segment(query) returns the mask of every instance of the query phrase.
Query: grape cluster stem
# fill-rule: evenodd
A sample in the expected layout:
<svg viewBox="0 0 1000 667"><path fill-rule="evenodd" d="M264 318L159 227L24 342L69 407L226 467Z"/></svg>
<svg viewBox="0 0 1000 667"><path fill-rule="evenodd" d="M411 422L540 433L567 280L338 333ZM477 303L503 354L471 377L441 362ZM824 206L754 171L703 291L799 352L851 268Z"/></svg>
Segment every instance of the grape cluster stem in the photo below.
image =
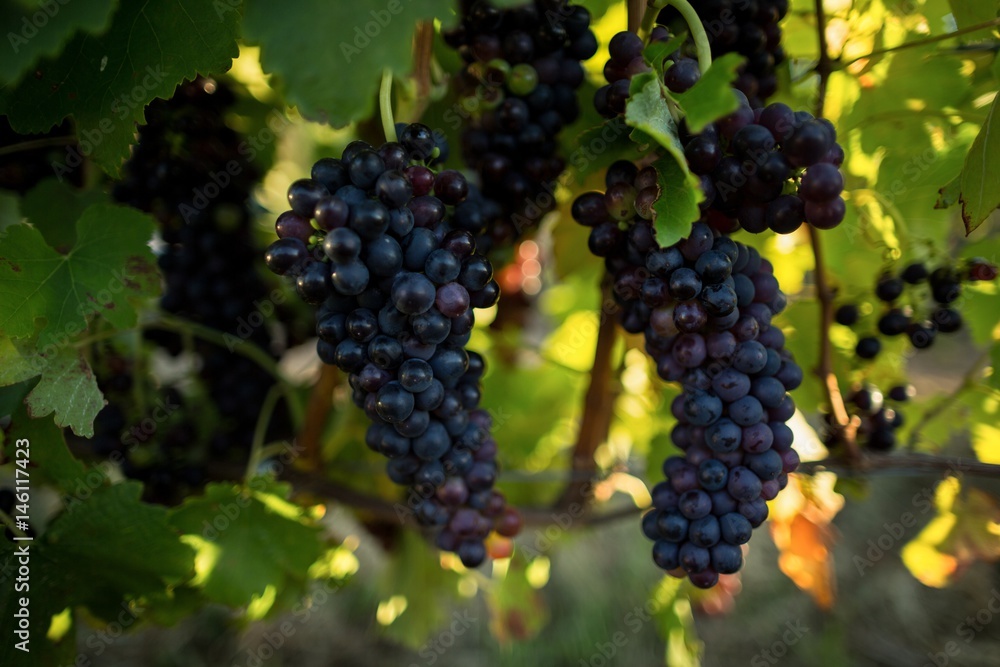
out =
<svg viewBox="0 0 1000 667"><path fill-rule="evenodd" d="M687 0L650 0L643 18L640 35L644 37L652 30L660 10L667 6L673 6L681 14L688 26L689 32L695 44L699 68L702 74L708 71L712 62L711 47L707 33L702 22L694 8Z"/></svg>
<svg viewBox="0 0 1000 667"><path fill-rule="evenodd" d="M616 318L602 310L596 345L594 362L590 374L590 383L583 399L583 410L577 439L571 456L571 475L563 492L554 505L554 509L566 509L575 503L586 506L592 497L593 477L596 471L595 450L607 439L611 424L616 393L612 356L617 336ZM602 303L612 303L610 287L607 283L602 291Z"/></svg>
<svg viewBox="0 0 1000 667"><path fill-rule="evenodd" d="M332 409L332 395L341 378L340 371L334 366L323 364L320 369L319 376L311 392L306 406L304 423L299 433L298 442L304 450L303 457L306 464L314 469L322 466L321 440L326 426L328 416Z"/></svg>
<svg viewBox="0 0 1000 667"><path fill-rule="evenodd" d="M811 246L814 257L816 296L820 306L819 362L816 372L822 382L826 399L836 423L837 429L844 443L847 460L854 466L862 460L856 436L860 420L850 418L833 367L833 358L830 331L834 321L834 294L828 282L819 230L808 225ZM819 49L820 55L816 70L819 75L819 81L815 113L815 118L822 118L824 114L825 100L831 65L825 33L826 21L822 0L815 0Z"/></svg>

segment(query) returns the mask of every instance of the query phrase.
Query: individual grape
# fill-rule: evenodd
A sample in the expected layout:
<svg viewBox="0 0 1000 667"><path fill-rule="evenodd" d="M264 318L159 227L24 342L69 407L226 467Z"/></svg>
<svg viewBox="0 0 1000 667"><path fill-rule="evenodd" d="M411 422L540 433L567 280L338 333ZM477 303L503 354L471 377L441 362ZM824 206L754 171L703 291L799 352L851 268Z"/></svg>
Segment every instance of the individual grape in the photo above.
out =
<svg viewBox="0 0 1000 667"><path fill-rule="evenodd" d="M855 352L860 359L871 359L878 355L881 349L881 344L877 338L870 336L859 339Z"/></svg>
<svg viewBox="0 0 1000 667"><path fill-rule="evenodd" d="M944 333L952 333L959 330L962 326L963 321L960 313L956 309L945 307L938 307L931 315L931 320L939 332Z"/></svg>
<svg viewBox="0 0 1000 667"><path fill-rule="evenodd" d="M701 175L709 174L717 167L723 156L722 148L716 139L702 135L696 135L686 145L684 151L689 167L693 173Z"/></svg>
<svg viewBox="0 0 1000 667"><path fill-rule="evenodd" d="M688 535L690 542L699 547L707 548L712 546L719 542L720 538L720 525L717 517L710 514L701 518L691 522Z"/></svg>
<svg viewBox="0 0 1000 667"><path fill-rule="evenodd" d="M319 200L330 194L322 185L311 179L299 179L290 186L288 192L288 200L293 212L307 219L311 218Z"/></svg>
<svg viewBox="0 0 1000 667"><path fill-rule="evenodd" d="M668 541L673 542L680 542L686 539L688 533L689 521L684 515L677 511L665 511L657 514L655 521L659 536Z"/></svg>
<svg viewBox="0 0 1000 667"><path fill-rule="evenodd" d="M932 345L936 336L937 330L933 323L929 322L911 322L906 331L912 345L917 349L924 349Z"/></svg>
<svg viewBox="0 0 1000 667"><path fill-rule="evenodd" d="M844 219L846 212L846 206L844 200L840 197L836 197L828 201L819 203L812 201L806 202L804 208L806 221L814 227L824 230L833 228L839 225Z"/></svg>
<svg viewBox="0 0 1000 667"><path fill-rule="evenodd" d="M720 543L712 546L710 550L711 562L711 566L718 574L734 574L742 568L743 562L742 550L733 544L725 543Z"/></svg>
<svg viewBox="0 0 1000 667"><path fill-rule="evenodd" d="M902 309L897 308L893 308L880 317L877 326L880 333L886 336L896 336L905 333L910 324L910 319Z"/></svg>
<svg viewBox="0 0 1000 667"><path fill-rule="evenodd" d="M670 274L669 290L671 297L680 301L691 299L697 296L702 291L702 281L700 276L694 269L684 268L679 268Z"/></svg>
<svg viewBox="0 0 1000 667"><path fill-rule="evenodd" d="M928 279L929 273L925 264L921 262L915 262L905 267L900 275L903 281L912 285L918 284Z"/></svg>
<svg viewBox="0 0 1000 667"><path fill-rule="evenodd" d="M708 459L700 464L698 474L700 484L706 491L718 491L725 487L728 477L728 470L724 464L717 460L713 459Z"/></svg>
<svg viewBox="0 0 1000 667"><path fill-rule="evenodd" d="M644 45L639 36L632 32L628 31L622 31L614 35L609 42L609 55L614 62L627 64L637 57L641 56Z"/></svg>
<svg viewBox="0 0 1000 667"><path fill-rule="evenodd" d="M741 161L748 160L758 161L762 155L769 154L775 147L775 139L773 134L766 128L761 125L749 124L738 130L734 135L730 144L730 148L737 159Z"/></svg>
<svg viewBox="0 0 1000 667"><path fill-rule="evenodd" d="M847 326L852 326L858 322L860 318L860 313L858 307L853 304L844 304L835 311L834 319L839 324Z"/></svg>
<svg viewBox="0 0 1000 667"><path fill-rule="evenodd" d="M425 312L433 306L436 296L436 290L432 282L426 277L417 273L403 273L396 277L392 286L392 298L393 304L400 312L413 315Z"/></svg>
<svg viewBox="0 0 1000 667"><path fill-rule="evenodd" d="M781 195L768 204L765 214L766 223L769 228L779 234L787 234L793 232L800 227L805 218L805 208L802 201L799 197L791 195Z"/></svg>
<svg viewBox="0 0 1000 667"><path fill-rule="evenodd" d="M700 78L701 74L696 60L689 58L680 58L666 70L664 77L664 83L671 92L678 93L683 93L688 91L697 83Z"/></svg>
<svg viewBox="0 0 1000 667"><path fill-rule="evenodd" d="M337 263L347 263L359 257L362 247L361 238L352 230L345 228L339 228L331 231L325 236L322 244L324 252L328 258Z"/></svg>
<svg viewBox="0 0 1000 667"><path fill-rule="evenodd" d="M885 275L881 277L876 285L875 291L876 297L885 302L892 302L901 296L903 292L904 286L903 280L889 275Z"/></svg>
<svg viewBox="0 0 1000 667"><path fill-rule="evenodd" d="M464 176L459 172L452 170L445 170L437 174L434 183L434 193L445 205L455 205L466 199L469 191L467 182Z"/></svg>
<svg viewBox="0 0 1000 667"><path fill-rule="evenodd" d="M704 571L710 566L710 555L707 549L696 545L691 542L683 542L678 551L678 558L680 566L689 574L696 574Z"/></svg>
<svg viewBox="0 0 1000 667"><path fill-rule="evenodd" d="M683 493L680 497L678 503L678 507L681 514L686 518L690 520L696 520L708 515L711 511L711 499L704 491L698 490L690 490Z"/></svg>
<svg viewBox="0 0 1000 667"><path fill-rule="evenodd" d="M824 202L840 195L843 190L844 182L842 175L837 167L827 163L818 163L808 168L803 175L798 192L800 197L807 201Z"/></svg>
<svg viewBox="0 0 1000 667"><path fill-rule="evenodd" d="M308 219L289 211L280 215L275 224L275 231L279 239L292 238L299 239L304 243L308 243L315 230L312 227Z"/></svg>
<svg viewBox="0 0 1000 667"><path fill-rule="evenodd" d="M672 570L680 567L679 552L679 546L675 543L665 540L658 540L654 542L653 553L653 560L661 569L668 570Z"/></svg>
<svg viewBox="0 0 1000 667"><path fill-rule="evenodd" d="M287 238L276 241L269 246L265 255L265 263L269 270L278 275L284 275L295 272L297 268L303 266L309 258L309 253L305 244L299 238Z"/></svg>

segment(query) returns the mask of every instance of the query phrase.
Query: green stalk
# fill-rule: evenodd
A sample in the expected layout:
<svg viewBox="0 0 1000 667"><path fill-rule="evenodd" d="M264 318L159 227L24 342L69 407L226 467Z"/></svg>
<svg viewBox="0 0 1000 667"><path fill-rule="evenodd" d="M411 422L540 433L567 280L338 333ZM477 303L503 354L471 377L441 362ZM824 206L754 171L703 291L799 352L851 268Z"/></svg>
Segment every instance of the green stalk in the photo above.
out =
<svg viewBox="0 0 1000 667"><path fill-rule="evenodd" d="M392 74L390 68L384 68L379 94L381 119L385 136L387 142L396 142L397 138L392 109L392 98L391 94L392 86Z"/></svg>
<svg viewBox="0 0 1000 667"><path fill-rule="evenodd" d="M655 4L651 3L646 5L647 6L642 18L639 32L639 36L643 39L644 43L655 25L656 19L661 8L653 5Z"/></svg>
<svg viewBox="0 0 1000 667"><path fill-rule="evenodd" d="M272 376L280 389L289 407L296 430L302 427L304 415L304 406L291 385L281 374L276 361L266 351L249 341L241 340L232 351L254 362ZM228 349L230 342L222 332L191 321L161 313L158 319L147 326L152 327L159 327L189 336L193 336Z"/></svg>
<svg viewBox="0 0 1000 667"><path fill-rule="evenodd" d="M244 480L248 480L253 477L264 456L264 441L268 425L279 398L282 394L280 386L276 384L271 387L261 406L255 426L250 454Z"/></svg>
<svg viewBox="0 0 1000 667"><path fill-rule="evenodd" d="M659 10L667 6L673 6L682 16L687 24L691 35L695 43L700 71L704 75L712 64L711 49L708 37L700 18L688 0L650 0L643 18L641 31L643 36L648 35L652 28Z"/></svg>
<svg viewBox="0 0 1000 667"><path fill-rule="evenodd" d="M706 73L712 64L711 49L708 37L700 18L688 0L668 0L663 4L675 7L681 14L688 26L691 35L695 43L699 65L702 75Z"/></svg>

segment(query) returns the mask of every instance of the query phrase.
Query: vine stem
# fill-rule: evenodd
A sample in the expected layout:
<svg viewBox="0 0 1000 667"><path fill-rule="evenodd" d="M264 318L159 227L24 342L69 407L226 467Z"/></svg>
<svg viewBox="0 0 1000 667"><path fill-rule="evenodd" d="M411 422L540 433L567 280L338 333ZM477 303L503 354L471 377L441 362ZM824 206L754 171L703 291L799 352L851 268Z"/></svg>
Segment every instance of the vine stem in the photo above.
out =
<svg viewBox="0 0 1000 667"><path fill-rule="evenodd" d="M688 26L690 34L694 41L700 70L702 74L708 71L712 63L711 47L707 33L701 20L694 8L688 0L650 0L642 22L642 35L648 35L655 23L659 10L667 6L671 6L678 10Z"/></svg>
<svg viewBox="0 0 1000 667"><path fill-rule="evenodd" d="M994 19L970 26L951 32L905 43L892 47L874 50L866 55L855 58L843 64L843 67L847 67L859 61L911 48L918 48L930 44L950 39L965 34L997 26L1000 26L1000 18L994 18Z"/></svg>
<svg viewBox="0 0 1000 667"><path fill-rule="evenodd" d="M414 78L416 82L418 99L416 107L413 111L413 118L420 118L430 102L432 83L432 72L434 29L433 22L427 20L418 22L415 33L413 46Z"/></svg>
<svg viewBox="0 0 1000 667"><path fill-rule="evenodd" d="M22 142L8 146L0 147L0 156L42 148L74 144L78 142L75 136L65 136L61 137L50 137Z"/></svg>
<svg viewBox="0 0 1000 667"><path fill-rule="evenodd" d="M101 331L90 336L84 337L72 342L72 346L78 348L86 347L93 343L109 339L124 334L120 329L109 328Z"/></svg>
<svg viewBox="0 0 1000 667"><path fill-rule="evenodd" d="M857 464L861 458L856 439L857 429L861 422L849 416L833 366L833 358L830 331L834 321L834 294L827 280L827 273L819 230L809 225L808 230L814 261L814 270L817 298L820 305L819 356L816 372L823 384L824 392L839 434L844 443L848 461ZM819 49L819 60L816 69L820 77L816 104L816 118L823 118L826 94L831 67L825 32L826 21L822 0L815 0Z"/></svg>
<svg viewBox="0 0 1000 667"><path fill-rule="evenodd" d="M640 37L642 37L644 41L649 35L655 25L657 17L661 8L660 6L655 6L654 3L648 3L642 17L638 33Z"/></svg>
<svg viewBox="0 0 1000 667"><path fill-rule="evenodd" d="M241 340L230 350L254 362L271 375L279 386L289 408L297 431L303 423L304 413L302 402L292 386L282 375L275 360L266 351L249 341ZM162 312L156 321L148 326L174 331L186 336L193 336L227 349L232 346L224 333L197 323L174 317Z"/></svg>
<svg viewBox="0 0 1000 667"><path fill-rule="evenodd" d="M817 22L817 31L819 54L819 59L815 69L820 76L815 116L819 118L823 117L828 81L832 68L832 62L829 55L826 34L826 19L822 0L815 0L815 10Z"/></svg>
<svg viewBox="0 0 1000 667"><path fill-rule="evenodd" d="M645 0L628 0L627 5L627 27L629 31L638 34L643 28L643 23L646 17L644 11L649 11L642 8L646 5ZM644 37L648 34L648 30L640 36ZM651 19L655 22L655 14Z"/></svg>
<svg viewBox="0 0 1000 667"><path fill-rule="evenodd" d="M396 142L397 138L392 109L392 71L388 68L384 68L381 82L379 98L381 119L385 136L387 142Z"/></svg>
<svg viewBox="0 0 1000 667"><path fill-rule="evenodd" d="M305 459L313 468L318 468L322 462L320 442L328 416L332 408L332 394L338 382L338 372L337 367L323 364L320 371L320 375L313 388L307 403L304 422L298 438L304 450Z"/></svg>
<svg viewBox="0 0 1000 667"><path fill-rule="evenodd" d="M848 413L833 366L832 344L830 338L830 330L834 321L834 311L833 292L827 281L825 263L819 231L808 225L808 229L814 258L814 270L817 298L820 305L819 346L819 358L816 373L822 382L825 395L838 431L846 447L848 460L859 462L860 452L857 445L856 434L859 420L852 420Z"/></svg>
<svg viewBox="0 0 1000 667"><path fill-rule="evenodd" d="M962 457L944 457L921 454L886 454L870 453L865 458L865 464L860 470L855 463L838 458L800 463L798 474L810 475L829 470L839 470L869 474L881 472L913 475L942 474L960 474L978 477L1000 478L1000 465L986 463ZM393 500L370 494L323 476L315 471L306 471L285 465L278 477L292 485L296 493L306 493L362 511L373 517L405 525L417 525L403 500ZM557 525L566 530L592 527L632 517L647 510L648 506L627 505L595 514L580 514L574 517L569 526L564 526L565 510L557 507L519 507L526 526L543 527ZM231 479L236 471L231 464L210 464L209 472L215 479Z"/></svg>
<svg viewBox="0 0 1000 667"><path fill-rule="evenodd" d="M571 467L572 475L563 492L553 506L559 509L567 508L575 504L588 505L593 487L592 478L596 470L595 452L599 445L607 439L611 424L615 392L612 387L613 381L612 356L617 332L615 318L602 309L589 385L584 396L581 419L576 443L572 453ZM611 295L606 281L602 293L602 304L609 302Z"/></svg>
<svg viewBox="0 0 1000 667"><path fill-rule="evenodd" d="M262 459L266 432L278 400L282 393L279 384L271 387L261 405L253 435L250 454L244 478L246 482L255 475Z"/></svg>

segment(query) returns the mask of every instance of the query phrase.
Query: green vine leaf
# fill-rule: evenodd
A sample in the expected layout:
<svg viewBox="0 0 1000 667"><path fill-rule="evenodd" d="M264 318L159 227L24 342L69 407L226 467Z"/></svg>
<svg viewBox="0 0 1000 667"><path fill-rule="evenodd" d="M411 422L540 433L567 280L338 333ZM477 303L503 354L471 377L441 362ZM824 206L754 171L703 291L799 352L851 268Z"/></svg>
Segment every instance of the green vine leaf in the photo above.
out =
<svg viewBox="0 0 1000 667"><path fill-rule="evenodd" d="M953 179L946 185L939 189L939 197L935 204L935 209L941 209L948 208L955 204L959 201L961 194L961 174Z"/></svg>
<svg viewBox="0 0 1000 667"><path fill-rule="evenodd" d="M994 210L1000 207L1000 161L996 157L1000 148L1000 115L997 111L1000 95L996 95L993 100L987 116L964 161L961 173L944 186L939 189L939 196L934 206L938 209L948 208L956 203L961 203L961 212L967 235L976 230Z"/></svg>
<svg viewBox="0 0 1000 667"><path fill-rule="evenodd" d="M1000 127L1000 114L997 110L1000 99L998 94L991 105L988 115L965 160L960 180L962 216L968 235L975 231L996 208L1000 207Z"/></svg>
<svg viewBox="0 0 1000 667"><path fill-rule="evenodd" d="M244 28L246 39L261 46L261 60L266 71L280 76L288 102L296 105L305 116L339 127L369 116L374 110L381 74L386 67L395 74L405 74L412 66L411 50L413 34L418 21L438 17L450 23L454 3L449 0L391 0L375 9L369 3L308 1L296 5L294 12L284 5L264 0L248 0Z"/></svg>
<svg viewBox="0 0 1000 667"><path fill-rule="evenodd" d="M234 606L243 606L262 596L270 585L281 591L294 584L304 585L306 572L322 553L319 529L304 522L303 511L267 489L264 480L256 477L247 489L231 484L209 484L202 497L193 497L172 512L171 525L186 535L194 536L192 543L199 547L199 562L206 563L204 571L198 573L206 596L213 601Z"/></svg>
<svg viewBox="0 0 1000 667"><path fill-rule="evenodd" d="M105 404L103 395L98 386L94 373L85 357L73 346L55 347L44 353L37 352L29 346L21 350L22 356L13 366L18 372L12 382L0 381L4 384L12 384L40 376L39 381L25 399L29 415L35 420L53 414L56 426L71 428L76 435L89 438L94 435L93 421ZM30 375L25 375L25 368L29 369Z"/></svg>
<svg viewBox="0 0 1000 667"><path fill-rule="evenodd" d="M126 207L109 205L94 205L87 208L76 223L77 242L67 255L61 255L46 244L40 230L22 223L5 229L0 253L0 333L15 338L34 337L38 326L37 347L62 346L87 329L89 315L98 314L114 327L121 329L134 327L138 316L130 300L154 295L159 291L159 276L152 253L147 245L155 225L149 216Z"/></svg>
<svg viewBox="0 0 1000 667"><path fill-rule="evenodd" d="M650 72L633 78L630 97L626 109L626 123L634 129L633 140L641 142L651 139L668 151L656 164L662 194L654 206L658 242L662 244L671 243L684 237L689 233L692 223L700 217L699 202L705 198L700 188L700 180L689 170L678 134L677 127L662 92L658 77Z"/></svg>
<svg viewBox="0 0 1000 667"><path fill-rule="evenodd" d="M57 179L46 179L28 192L20 202L21 213L41 232L47 243L60 252L65 252L75 244L76 240L75 222L90 205L102 203L110 203L108 196L99 190L79 190Z"/></svg>
<svg viewBox="0 0 1000 667"><path fill-rule="evenodd" d="M660 195L654 204L654 226L656 230L658 243L662 246L671 245L689 235L693 224L698 218L700 214L698 202L701 191L698 187L694 188L685 179L685 175L673 158L667 156L658 160L653 165L657 172Z"/></svg>
<svg viewBox="0 0 1000 667"><path fill-rule="evenodd" d="M737 53L728 53L713 61L712 65L691 89L684 93L672 94L683 109L688 130L693 133L701 132L706 126L736 110L740 104L731 86L737 75L737 69L741 66L745 59Z"/></svg>
<svg viewBox="0 0 1000 667"><path fill-rule="evenodd" d="M658 74L661 81L665 73L665 68L666 61L669 55L680 48L688 38L688 33L683 31L666 42L653 42L647 45L643 51L643 59L652 67L654 72Z"/></svg>
<svg viewBox="0 0 1000 667"><path fill-rule="evenodd" d="M0 84L15 84L41 57L55 57L76 32L99 34L107 28L118 0L96 0L89 2L70 2L1 0L0 5L0 32L6 39L13 55L7 54L0 61Z"/></svg>
<svg viewBox="0 0 1000 667"><path fill-rule="evenodd" d="M976 0L949 0L948 4L952 10L952 14L959 29L967 28L974 25L978 25L997 18L999 9L996 2L983 2ZM973 41L991 38L992 32L988 27L984 29L968 33L961 38L967 41Z"/></svg>
<svg viewBox="0 0 1000 667"><path fill-rule="evenodd" d="M636 146L635 136L630 136L629 128L619 116L589 128L577 135L572 145L579 147L571 156L571 163L578 183L583 183L589 175L605 169L613 162L620 159L635 159L635 152L643 153L643 146ZM648 141L646 147L650 147Z"/></svg>
<svg viewBox="0 0 1000 667"><path fill-rule="evenodd" d="M86 498L73 497L67 510L52 522L45 533L43 547L47 556L53 563L71 601L87 604L97 614L116 614L124 597L138 596L164 590L167 586L184 580L194 572L193 552L169 526L167 509L140 501L142 486L137 481L95 488Z"/></svg>
<svg viewBox="0 0 1000 667"><path fill-rule="evenodd" d="M109 29L99 36L77 33L57 57L44 58L36 65L37 75L23 78L18 85L0 91L0 111L7 114L14 129L23 133L45 132L66 117L73 116L81 143L79 152L69 148L64 162L55 166L60 177L78 167L83 157L89 156L111 175L116 177L134 139L135 124L144 122L144 107L155 98L169 98L177 84L198 75L227 72L238 52L237 40L241 17L238 3L189 0L147 0L143 2L124 2L114 14Z"/></svg>
<svg viewBox="0 0 1000 667"><path fill-rule="evenodd" d="M23 405L11 415L11 422L6 431L6 443L13 443L20 439L27 439L30 444L31 475L33 480L48 482L67 494L82 493L86 483L90 481L86 476L87 468L72 455L67 446L63 432L51 419L32 419ZM13 453L8 449L6 456L12 460Z"/></svg>
<svg viewBox="0 0 1000 667"><path fill-rule="evenodd" d="M167 524L167 509L140 501L142 486L135 481L110 486L97 486L70 498L68 508L51 521L41 538L30 545L30 583L32 630L29 657L39 656L36 663L21 659L25 653L13 649L14 641L5 641L0 649L3 664L38 665L69 664L62 660L55 661L50 652L60 649L45 639L51 618L68 607L84 604L94 616L126 626L135 622L145 608L139 601L166 594L169 587L191 576L194 568L193 552ZM18 595L2 595L0 599L0 632L13 637ZM2 539L0 546L0 574L9 585L14 580L8 576L19 564L15 543ZM75 633L70 632L60 643L60 647L73 649Z"/></svg>

